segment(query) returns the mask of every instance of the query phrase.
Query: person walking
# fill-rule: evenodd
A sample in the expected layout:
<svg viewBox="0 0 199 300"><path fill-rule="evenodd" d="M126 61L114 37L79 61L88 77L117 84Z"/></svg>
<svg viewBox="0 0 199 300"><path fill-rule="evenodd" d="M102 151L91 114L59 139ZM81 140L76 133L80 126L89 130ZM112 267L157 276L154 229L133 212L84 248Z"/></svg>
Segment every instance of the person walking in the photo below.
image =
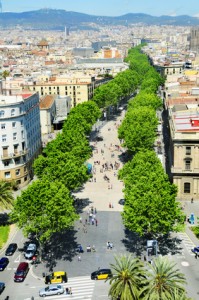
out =
<svg viewBox="0 0 199 300"><path fill-rule="evenodd" d="M69 294L72 295L72 288L70 286L69 290Z"/></svg>
<svg viewBox="0 0 199 300"><path fill-rule="evenodd" d="M95 219L96 227L98 226L98 222L97 219Z"/></svg>

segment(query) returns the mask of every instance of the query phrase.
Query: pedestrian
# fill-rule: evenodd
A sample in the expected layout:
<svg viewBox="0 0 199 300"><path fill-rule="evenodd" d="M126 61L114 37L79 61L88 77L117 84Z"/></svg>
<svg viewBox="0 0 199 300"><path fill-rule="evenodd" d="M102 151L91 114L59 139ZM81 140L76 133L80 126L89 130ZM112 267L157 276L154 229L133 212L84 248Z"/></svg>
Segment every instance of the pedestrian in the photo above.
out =
<svg viewBox="0 0 199 300"><path fill-rule="evenodd" d="M81 256L79 254L78 259L79 263L81 260Z"/></svg>
<svg viewBox="0 0 199 300"><path fill-rule="evenodd" d="M108 240L107 245L107 249L111 248L110 247L110 244Z"/></svg>
<svg viewBox="0 0 199 300"><path fill-rule="evenodd" d="M96 224L96 228L98 226L98 222L96 218L95 222Z"/></svg>
<svg viewBox="0 0 199 300"><path fill-rule="evenodd" d="M115 208L114 207L112 202L111 208Z"/></svg>
<svg viewBox="0 0 199 300"><path fill-rule="evenodd" d="M70 288L66 287L66 294L69 294L69 289Z"/></svg>
<svg viewBox="0 0 199 300"><path fill-rule="evenodd" d="M92 220L92 225L94 225L94 221L95 222L93 217Z"/></svg>
<svg viewBox="0 0 199 300"><path fill-rule="evenodd" d="M72 288L70 286L69 290L69 294L72 295Z"/></svg>
<svg viewBox="0 0 199 300"><path fill-rule="evenodd" d="M195 254L195 258L196 260L198 256L196 252Z"/></svg>
<svg viewBox="0 0 199 300"><path fill-rule="evenodd" d="M81 216L79 220L80 222L81 224L82 222L82 218Z"/></svg>
<svg viewBox="0 0 199 300"><path fill-rule="evenodd" d="M113 245L113 243L111 241L109 244L109 247L112 251Z"/></svg>
<svg viewBox="0 0 199 300"><path fill-rule="evenodd" d="M94 182L96 182L96 177L94 177Z"/></svg>
<svg viewBox="0 0 199 300"><path fill-rule="evenodd" d="M94 211L95 215L97 213L97 209L95 207Z"/></svg>
<svg viewBox="0 0 199 300"><path fill-rule="evenodd" d="M193 203L193 198L191 198L191 203Z"/></svg>

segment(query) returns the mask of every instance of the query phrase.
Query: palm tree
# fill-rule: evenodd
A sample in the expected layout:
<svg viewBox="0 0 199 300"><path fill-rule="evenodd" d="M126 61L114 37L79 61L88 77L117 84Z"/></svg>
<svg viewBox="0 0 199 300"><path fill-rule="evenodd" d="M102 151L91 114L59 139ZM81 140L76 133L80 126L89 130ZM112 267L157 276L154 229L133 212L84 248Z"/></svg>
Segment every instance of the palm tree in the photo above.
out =
<svg viewBox="0 0 199 300"><path fill-rule="evenodd" d="M0 180L0 207L3 208L10 208L13 204L14 198L12 192L12 186L10 182L7 182L3 180Z"/></svg>
<svg viewBox="0 0 199 300"><path fill-rule="evenodd" d="M193 300L191 298L187 297L186 292L182 293L177 290L175 290L173 296L172 294L172 298L169 299L172 300Z"/></svg>
<svg viewBox="0 0 199 300"><path fill-rule="evenodd" d="M153 264L147 264L148 269L147 273L148 283L143 289L141 295L143 300L162 300L175 299L174 296L177 293L182 296L185 291L184 286L183 286L186 282L184 274L180 273L179 269L176 268L176 264L173 262L168 260L167 258L159 257L154 260Z"/></svg>
<svg viewBox="0 0 199 300"><path fill-rule="evenodd" d="M111 264L111 267L113 271L113 276L107 280L111 281L110 282L111 288L110 286L109 295L113 298L111 299L130 300L138 300L139 298L140 289L143 287L143 281L145 280L144 271L144 267L141 261L137 258L132 258L132 256L131 255L127 256L124 255L119 257L115 257L115 264Z"/></svg>

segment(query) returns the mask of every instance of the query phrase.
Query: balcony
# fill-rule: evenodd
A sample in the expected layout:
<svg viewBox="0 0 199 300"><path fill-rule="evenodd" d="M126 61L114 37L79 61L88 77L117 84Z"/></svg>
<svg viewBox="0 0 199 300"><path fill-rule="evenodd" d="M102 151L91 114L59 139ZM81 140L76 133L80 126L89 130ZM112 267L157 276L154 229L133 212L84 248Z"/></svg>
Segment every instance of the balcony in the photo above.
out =
<svg viewBox="0 0 199 300"><path fill-rule="evenodd" d="M1 154L1 159L4 160L8 160L13 158L17 158L25 155L28 153L28 149L23 150L18 152L7 154L9 153L2 155Z"/></svg>

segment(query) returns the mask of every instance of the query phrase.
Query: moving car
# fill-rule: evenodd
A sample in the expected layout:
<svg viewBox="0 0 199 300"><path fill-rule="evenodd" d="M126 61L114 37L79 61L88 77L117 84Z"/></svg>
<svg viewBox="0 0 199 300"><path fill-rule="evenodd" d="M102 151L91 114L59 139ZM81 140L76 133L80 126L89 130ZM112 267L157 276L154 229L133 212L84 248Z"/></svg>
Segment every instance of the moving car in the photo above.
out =
<svg viewBox="0 0 199 300"><path fill-rule="evenodd" d="M33 257L34 256L35 256L37 249L36 244L30 243L32 244L29 244L24 255L26 259L32 259Z"/></svg>
<svg viewBox="0 0 199 300"><path fill-rule="evenodd" d="M190 250L196 255L199 256L199 246L198 247L194 247L193 249Z"/></svg>
<svg viewBox="0 0 199 300"><path fill-rule="evenodd" d="M91 279L94 280L92 279L97 280L101 280L106 279L112 277L112 273L110 269L100 269L92 273L91 274Z"/></svg>
<svg viewBox="0 0 199 300"><path fill-rule="evenodd" d="M9 244L9 245L6 250L5 253L6 256L10 256L13 255L17 248L17 244L16 243L13 243Z"/></svg>
<svg viewBox="0 0 199 300"><path fill-rule="evenodd" d="M58 283L63 283L67 282L68 278L67 280L67 273L63 271L56 271L58 272L54 272L46 276L45 277L45 284Z"/></svg>
<svg viewBox="0 0 199 300"><path fill-rule="evenodd" d="M5 283L1 282L0 283L0 295L2 293L5 287Z"/></svg>
<svg viewBox="0 0 199 300"><path fill-rule="evenodd" d="M2 257L0 260L0 271L3 271L5 269L9 262L9 259L6 257Z"/></svg>
<svg viewBox="0 0 199 300"><path fill-rule="evenodd" d="M44 288L42 288L39 292L39 296L42 297L54 295L59 295L64 293L65 291L64 287L60 285L58 285L53 284L48 286Z"/></svg>
<svg viewBox="0 0 199 300"><path fill-rule="evenodd" d="M21 262L18 267L15 273L14 277L14 281L16 282L20 282L24 281L24 280L26 277L29 270L29 264L26 262Z"/></svg>

